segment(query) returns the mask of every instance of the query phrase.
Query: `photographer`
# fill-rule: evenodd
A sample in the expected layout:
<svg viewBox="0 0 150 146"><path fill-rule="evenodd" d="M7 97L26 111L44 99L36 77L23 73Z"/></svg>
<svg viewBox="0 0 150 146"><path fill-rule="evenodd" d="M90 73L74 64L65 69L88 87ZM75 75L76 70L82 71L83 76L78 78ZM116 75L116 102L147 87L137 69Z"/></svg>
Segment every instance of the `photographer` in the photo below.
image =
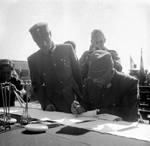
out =
<svg viewBox="0 0 150 146"><path fill-rule="evenodd" d="M0 94L0 107L6 106L10 105L8 106L14 106L15 104L15 100L16 96L15 92L21 96L22 98L26 95L26 91L24 89L22 83L21 85L21 81L13 76L12 75L12 74L13 69L14 71L13 64L10 60L6 59L0 59L0 83L1 87Z"/></svg>

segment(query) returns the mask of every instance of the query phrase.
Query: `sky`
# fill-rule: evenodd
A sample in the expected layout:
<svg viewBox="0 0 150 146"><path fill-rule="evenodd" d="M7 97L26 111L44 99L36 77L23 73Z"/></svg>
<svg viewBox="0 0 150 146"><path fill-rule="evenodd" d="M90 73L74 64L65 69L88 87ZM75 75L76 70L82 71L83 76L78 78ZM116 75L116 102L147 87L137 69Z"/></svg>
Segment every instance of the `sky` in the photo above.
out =
<svg viewBox="0 0 150 146"><path fill-rule="evenodd" d="M150 0L0 0L0 58L6 58L16 60L27 60L27 57L39 49L33 40L29 32L29 28L36 23L41 22L47 22L52 33L52 38L55 43L58 44L62 43L68 40L74 41L76 45L77 53L78 58L80 58L84 51L89 50L91 30L96 29L100 29L104 34L106 38L106 42L105 46L109 49L113 49L117 51L121 59L121 63L123 67L123 72L128 72L130 67L130 55L137 65L138 69L140 65L140 59L141 47L143 51L143 56L144 68L150 70L150 40L149 42L150 34Z"/></svg>

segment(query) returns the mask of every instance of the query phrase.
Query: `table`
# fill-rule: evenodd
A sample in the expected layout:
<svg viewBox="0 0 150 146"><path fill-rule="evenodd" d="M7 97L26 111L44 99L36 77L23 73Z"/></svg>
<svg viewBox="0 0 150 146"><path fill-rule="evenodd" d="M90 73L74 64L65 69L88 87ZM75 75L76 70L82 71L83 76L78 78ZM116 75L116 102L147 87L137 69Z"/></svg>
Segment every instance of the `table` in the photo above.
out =
<svg viewBox="0 0 150 146"><path fill-rule="evenodd" d="M61 125L51 128L49 128L45 133L33 134L27 134L24 128L17 128L0 134L0 146L113 146L150 146L150 141L139 140L132 138L128 138L111 134L106 133L102 133L91 130L89 130L85 131L85 133L77 135L73 135L58 133L61 129L67 127L65 126L78 127L82 127L82 125L87 125L85 124L90 123L92 127L96 121L93 121L95 120L83 123L76 123L72 125L68 124L68 125ZM51 119L61 120L62 119L70 117L71 117L72 119L73 115L64 113L52 112L43 111L39 109L31 108L29 110L30 117L39 118L47 117ZM18 107L15 107L11 109L15 111L13 112L18 115L22 113L22 109ZM150 124L146 126L149 128ZM148 131L148 134L150 134L150 131Z"/></svg>

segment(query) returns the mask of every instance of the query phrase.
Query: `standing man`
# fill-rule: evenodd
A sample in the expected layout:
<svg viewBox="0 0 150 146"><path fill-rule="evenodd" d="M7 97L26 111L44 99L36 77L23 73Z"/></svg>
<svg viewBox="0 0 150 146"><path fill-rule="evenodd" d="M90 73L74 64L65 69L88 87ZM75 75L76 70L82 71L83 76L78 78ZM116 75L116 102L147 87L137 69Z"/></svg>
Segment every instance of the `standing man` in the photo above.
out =
<svg viewBox="0 0 150 146"><path fill-rule="evenodd" d="M39 23L32 26L29 30L31 34L33 39L39 47L40 49L36 52L30 56L28 57L28 61L30 72L31 79L34 93L37 97L40 103L43 110L55 111L53 110L70 113L71 111L71 105L74 99L78 97L79 102L81 95L82 91L82 87L80 71L79 64L76 56L71 45L63 44L59 45L55 45L52 40L52 36L47 24L45 23Z"/></svg>

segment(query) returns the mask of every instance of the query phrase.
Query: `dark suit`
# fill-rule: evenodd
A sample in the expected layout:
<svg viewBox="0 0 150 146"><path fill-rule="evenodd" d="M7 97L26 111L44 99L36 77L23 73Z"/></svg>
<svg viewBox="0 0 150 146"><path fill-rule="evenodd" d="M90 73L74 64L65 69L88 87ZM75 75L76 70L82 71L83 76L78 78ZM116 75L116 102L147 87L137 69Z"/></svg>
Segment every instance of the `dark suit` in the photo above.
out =
<svg viewBox="0 0 150 146"><path fill-rule="evenodd" d="M101 89L92 82L92 80L88 80L86 83L85 93L84 97L84 101L83 105L87 110L91 110L99 108L101 113L108 113L116 115L121 117L126 121L136 121L138 117L137 118L138 110L137 104L138 94L138 80L130 76L124 74L120 72L115 71L115 73L111 82L111 87L107 88L106 87L102 89Z"/></svg>
<svg viewBox="0 0 150 146"><path fill-rule="evenodd" d="M28 62L30 70L30 74L34 93L38 98L40 102L43 109L45 109L46 106L51 103L55 106L57 111L70 112L71 103L72 103L74 99L74 95L73 91L80 95L82 91L81 75L80 74L79 64L76 56L71 46L69 45L56 45L56 47L53 52L49 52L48 54L42 54L44 53L40 50L28 57Z"/></svg>

